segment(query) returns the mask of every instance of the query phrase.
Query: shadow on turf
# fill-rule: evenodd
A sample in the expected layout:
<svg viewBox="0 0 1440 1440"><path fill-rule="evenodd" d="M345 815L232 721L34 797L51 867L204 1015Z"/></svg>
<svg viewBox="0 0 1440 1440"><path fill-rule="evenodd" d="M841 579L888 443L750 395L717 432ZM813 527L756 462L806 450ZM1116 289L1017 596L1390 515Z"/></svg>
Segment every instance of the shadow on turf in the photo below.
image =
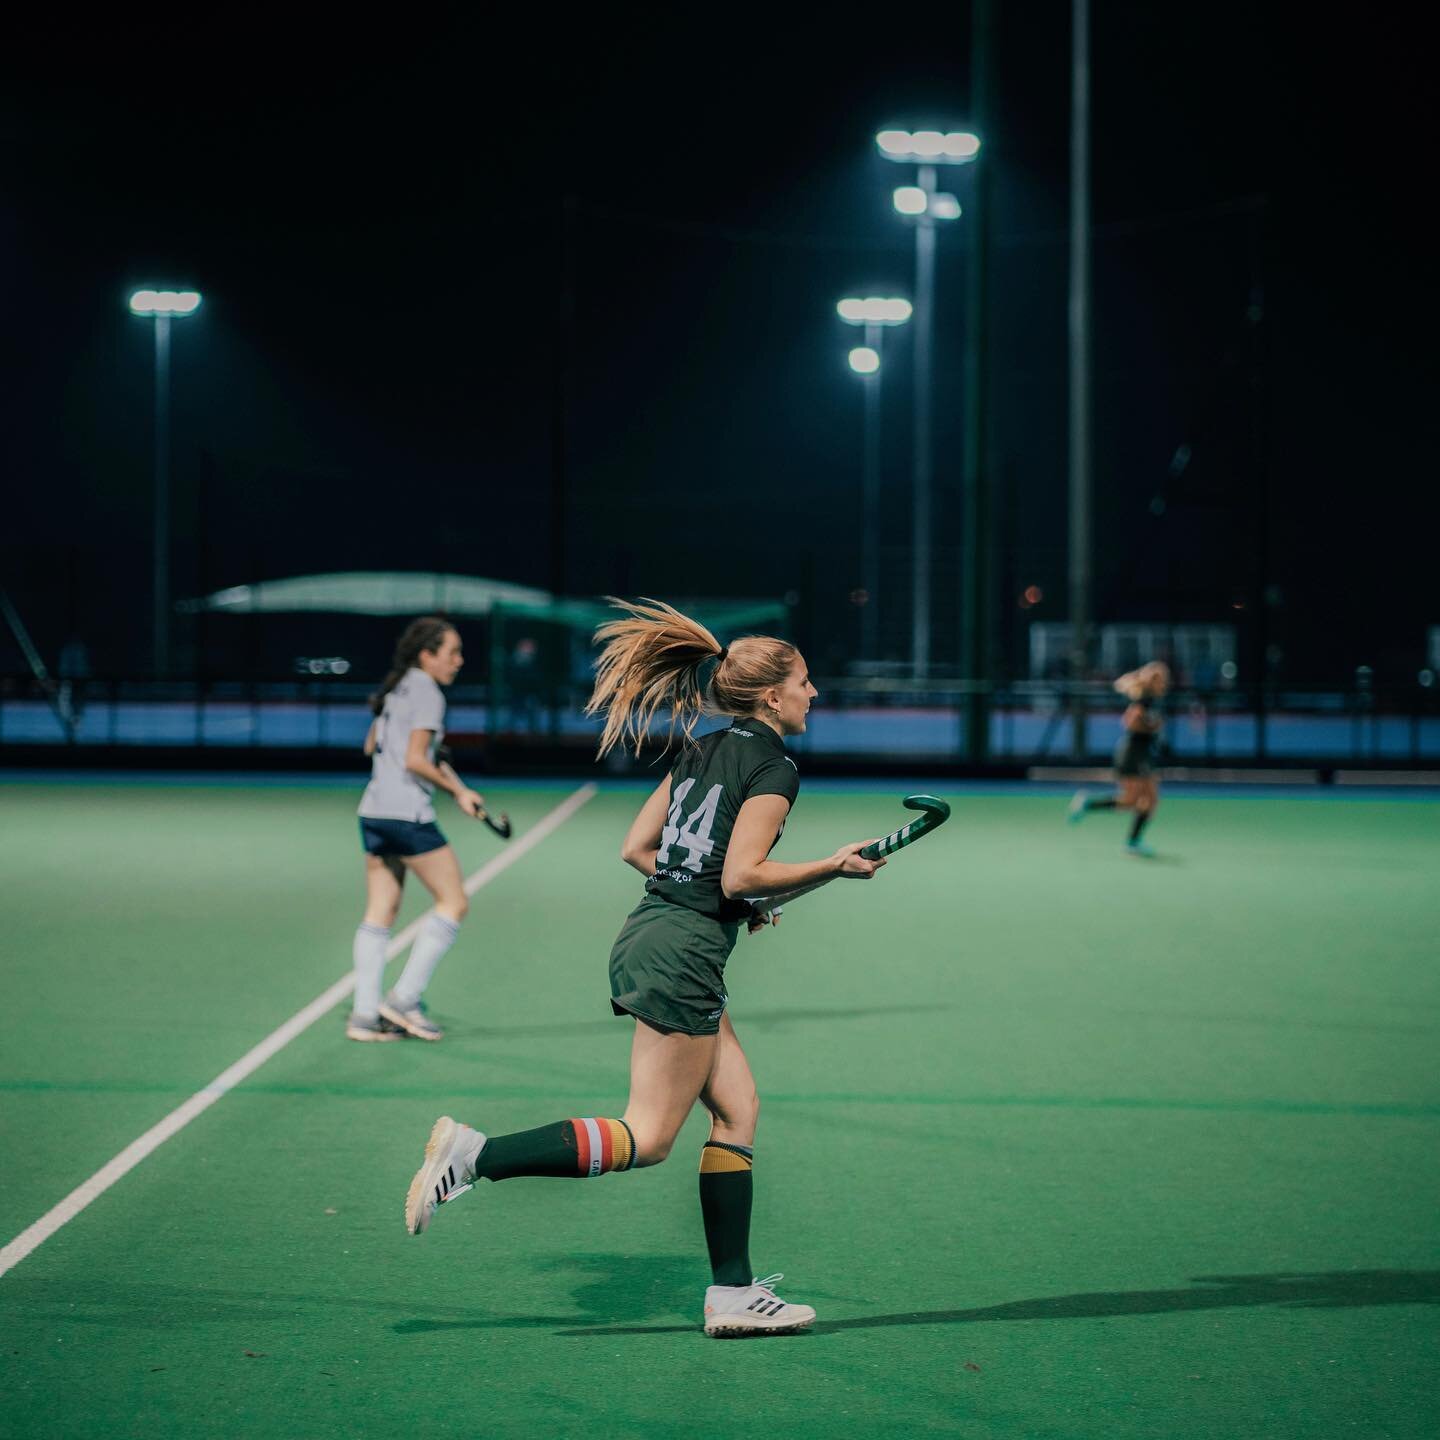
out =
<svg viewBox="0 0 1440 1440"><path fill-rule="evenodd" d="M694 1255L638 1256L605 1253L599 1254L573 1254L537 1262L536 1269L545 1274L579 1273L579 1281L572 1295L579 1313L561 1317L541 1315L449 1320L409 1319L391 1327L398 1335L417 1335L449 1330L572 1326L587 1317L619 1321L638 1321L657 1314L674 1313L678 1297L701 1295L708 1280L705 1263ZM695 1331L695 1324L662 1328L662 1333Z"/></svg>
<svg viewBox="0 0 1440 1440"><path fill-rule="evenodd" d="M1440 1271L1358 1270L1350 1271L1195 1277L1185 1289L1091 1292L1018 1301L987 1307L860 1316L816 1322L815 1335L878 1327L1094 1319L1265 1306L1323 1310L1411 1304L1440 1305ZM573 1301L578 1314L493 1315L468 1306L432 1306L447 1318L408 1318L389 1327L398 1336L418 1336L453 1330L549 1329L561 1337L696 1335L700 1322L643 1324L651 1316L676 1314L678 1298L699 1297L706 1282L704 1262L692 1255L648 1257L610 1254L565 1256L541 1263L542 1273L580 1273ZM7 1279L3 1292L16 1319L162 1330L245 1320L269 1324L281 1308L287 1316L305 1305L394 1312L390 1302L335 1295L282 1295L267 1291L193 1289L156 1284L90 1285L83 1301L57 1299L52 1283ZM586 1318L612 1323L584 1325Z"/></svg>
<svg viewBox="0 0 1440 1440"><path fill-rule="evenodd" d="M1150 855L1133 855L1125 851L1122 846L1121 851L1076 851L1088 861L1102 863L1112 863L1118 860L1127 865L1133 866L1143 863L1146 867L1163 866L1184 867L1187 862L1183 857L1168 851L1158 851Z"/></svg>
<svg viewBox="0 0 1440 1440"><path fill-rule="evenodd" d="M566 1314L497 1315L482 1305L427 1305L425 1315L401 1320L390 1327L396 1335L415 1336L451 1330L572 1327L590 1320L633 1322L677 1313L690 1298L697 1304L709 1277L703 1254L641 1256L630 1253L567 1254L538 1260L533 1267L541 1274L573 1282L573 1308ZM88 1282L82 1299L58 1295L52 1283L20 1277L6 1280L0 1291L0 1316L13 1306L15 1316L84 1325L112 1325L124 1328L168 1330L210 1323L273 1324L277 1313L289 1315L305 1307L387 1312L410 1308L357 1295L284 1293L261 1290L183 1287L151 1282L130 1284ZM693 1324L674 1328L694 1332Z"/></svg>
<svg viewBox="0 0 1440 1440"><path fill-rule="evenodd" d="M1275 1305L1309 1309L1333 1309L1405 1304L1440 1304L1440 1271L1358 1270L1354 1271L1194 1277L1190 1288L1146 1291L1093 1292L1018 1301L990 1307L863 1316L831 1321L820 1320L812 1327L815 1334L891 1326L1104 1318ZM694 1332L693 1326L608 1326L560 1330L566 1336L653 1335Z"/></svg>

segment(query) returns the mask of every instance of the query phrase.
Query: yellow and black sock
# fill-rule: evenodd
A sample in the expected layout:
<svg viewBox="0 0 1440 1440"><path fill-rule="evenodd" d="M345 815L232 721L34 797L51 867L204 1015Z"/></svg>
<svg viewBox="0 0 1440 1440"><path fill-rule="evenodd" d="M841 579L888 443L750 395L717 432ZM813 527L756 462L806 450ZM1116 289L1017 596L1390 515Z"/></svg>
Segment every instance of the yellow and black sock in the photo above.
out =
<svg viewBox="0 0 1440 1440"><path fill-rule="evenodd" d="M753 1278L748 1249L753 1190L753 1148L711 1141L703 1148L700 1161L699 1187L702 1215L715 1285L749 1285Z"/></svg>
<svg viewBox="0 0 1440 1440"><path fill-rule="evenodd" d="M633 1136L624 1119L599 1118L572 1118L532 1130L488 1138L475 1169L478 1176L496 1181L523 1176L544 1176L592 1178L611 1171L632 1169L636 1157Z"/></svg>

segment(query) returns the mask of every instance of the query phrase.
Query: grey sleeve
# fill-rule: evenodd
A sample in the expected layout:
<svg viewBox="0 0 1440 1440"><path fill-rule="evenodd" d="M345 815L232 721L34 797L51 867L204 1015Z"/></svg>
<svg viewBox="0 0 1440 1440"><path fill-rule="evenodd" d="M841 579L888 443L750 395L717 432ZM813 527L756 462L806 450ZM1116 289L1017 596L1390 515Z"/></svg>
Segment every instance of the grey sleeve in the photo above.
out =
<svg viewBox="0 0 1440 1440"><path fill-rule="evenodd" d="M445 701L439 685L428 676L423 676L414 683L413 694L410 698L409 730L424 729L439 733L444 729Z"/></svg>

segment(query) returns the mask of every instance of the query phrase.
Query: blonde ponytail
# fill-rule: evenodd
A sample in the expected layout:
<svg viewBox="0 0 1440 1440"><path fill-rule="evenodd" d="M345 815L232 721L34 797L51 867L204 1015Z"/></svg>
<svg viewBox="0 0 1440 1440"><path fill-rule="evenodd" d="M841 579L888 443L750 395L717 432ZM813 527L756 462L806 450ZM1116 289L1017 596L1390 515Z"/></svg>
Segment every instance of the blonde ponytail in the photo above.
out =
<svg viewBox="0 0 1440 1440"><path fill-rule="evenodd" d="M1150 661L1114 680L1114 689L1134 702L1148 695L1161 680L1168 684L1170 676L1169 667L1162 661Z"/></svg>
<svg viewBox="0 0 1440 1440"><path fill-rule="evenodd" d="M679 726L688 740L704 710L703 692L699 677L700 666L722 654L722 646L709 630L663 602L648 600L632 603L609 597L611 603L628 615L598 627L593 640L604 647L597 662L594 689L585 710L586 715L604 714L605 722L597 754L602 757L618 743L633 744L637 756L656 711L667 703L671 711L671 736Z"/></svg>
<svg viewBox="0 0 1440 1440"><path fill-rule="evenodd" d="M696 725L706 711L743 717L754 713L763 702L764 690L783 684L798 653L787 641L761 636L741 637L725 648L707 628L665 603L646 599L631 603L610 597L611 603L627 615L598 627L593 640L604 647L596 664L596 680L584 713L606 717L597 752L602 757L622 741L638 755L655 714L663 706L670 707L670 738L678 728L689 743ZM700 679L702 667L709 661L718 661L707 686Z"/></svg>

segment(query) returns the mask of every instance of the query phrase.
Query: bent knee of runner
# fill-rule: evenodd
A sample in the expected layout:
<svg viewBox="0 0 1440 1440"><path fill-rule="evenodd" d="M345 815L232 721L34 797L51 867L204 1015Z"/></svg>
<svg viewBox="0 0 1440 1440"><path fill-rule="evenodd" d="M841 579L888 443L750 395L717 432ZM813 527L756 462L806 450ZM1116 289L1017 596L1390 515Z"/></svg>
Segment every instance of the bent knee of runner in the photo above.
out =
<svg viewBox="0 0 1440 1440"><path fill-rule="evenodd" d="M721 1143L749 1146L753 1144L757 1127L760 1102L758 1095L752 1087L745 1099L737 1103L727 1096L725 1105L717 1105L713 1100L708 1103L712 1113L711 1140Z"/></svg>
<svg viewBox="0 0 1440 1440"><path fill-rule="evenodd" d="M651 1125L633 1120L627 1114L625 1118L634 1139L635 1157L631 1168L644 1168L660 1164L668 1158L675 1140L675 1133L663 1131Z"/></svg>
<svg viewBox="0 0 1440 1440"><path fill-rule="evenodd" d="M469 900L462 893L459 897L438 902L436 906L437 912L458 925L464 921L469 912Z"/></svg>

